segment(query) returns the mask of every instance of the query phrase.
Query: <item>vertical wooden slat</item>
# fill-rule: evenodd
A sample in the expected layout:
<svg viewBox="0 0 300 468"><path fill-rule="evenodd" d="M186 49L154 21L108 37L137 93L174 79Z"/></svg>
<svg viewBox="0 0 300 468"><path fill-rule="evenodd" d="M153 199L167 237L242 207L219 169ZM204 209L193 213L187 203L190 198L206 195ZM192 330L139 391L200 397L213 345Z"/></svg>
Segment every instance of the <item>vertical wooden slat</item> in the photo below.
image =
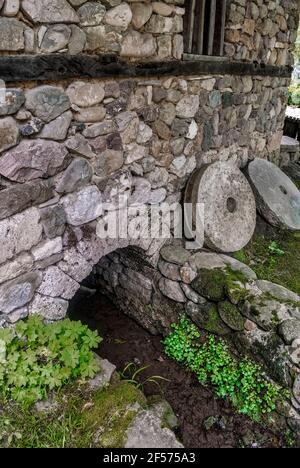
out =
<svg viewBox="0 0 300 468"><path fill-rule="evenodd" d="M187 43L187 53L192 53L193 41L194 30L195 18L195 14L196 0L190 0L190 2L188 14L188 21L187 38L188 36Z"/></svg>
<svg viewBox="0 0 300 468"><path fill-rule="evenodd" d="M203 53L204 35L204 24L205 16L206 0L198 0L199 4L197 13L198 13L197 24L197 28L196 49L196 53L200 55L204 54Z"/></svg>
<svg viewBox="0 0 300 468"><path fill-rule="evenodd" d="M223 56L224 52L224 48L225 32L226 18L226 14L227 0L222 0L222 19L221 23L220 42L220 47L219 52L220 56Z"/></svg>
<svg viewBox="0 0 300 468"><path fill-rule="evenodd" d="M209 29L208 48L208 55L212 55L213 53L214 36L215 32L216 11L216 0L211 0L210 11Z"/></svg>

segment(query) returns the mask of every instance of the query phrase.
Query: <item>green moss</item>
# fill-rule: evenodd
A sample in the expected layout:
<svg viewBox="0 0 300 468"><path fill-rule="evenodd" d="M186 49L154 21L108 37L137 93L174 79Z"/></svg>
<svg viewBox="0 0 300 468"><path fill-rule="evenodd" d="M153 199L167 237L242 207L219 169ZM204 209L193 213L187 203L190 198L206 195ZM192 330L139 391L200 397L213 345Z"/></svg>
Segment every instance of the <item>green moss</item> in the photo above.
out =
<svg viewBox="0 0 300 468"><path fill-rule="evenodd" d="M214 334L220 335L224 335L228 333L229 329L225 326L223 321L220 318L217 307L213 305L208 311L207 316L207 320L203 328L207 331Z"/></svg>
<svg viewBox="0 0 300 468"><path fill-rule="evenodd" d="M228 301L224 301L218 304L218 308L220 316L225 323L227 325L232 329L238 331L242 331L244 330L244 326L245 320L240 313L236 306L231 303Z"/></svg>
<svg viewBox="0 0 300 468"><path fill-rule="evenodd" d="M300 232L285 232L278 230L274 234L256 234L245 248L233 255L234 257L249 265L255 272L259 279L265 279L282 285L300 295ZM270 252L270 245L275 240L278 246L284 253L284 255L280 255Z"/></svg>
<svg viewBox="0 0 300 468"><path fill-rule="evenodd" d="M82 394L80 387L68 387L56 395L58 402L58 409L50 413L38 413L32 409L25 409L15 403L5 402L2 405L3 410L0 421L0 447L11 446L18 448L54 448L73 447L78 448L99 446L111 448L123 446L125 433L136 413L136 402L143 407L146 403L144 395L135 387L126 382L117 382L108 388L88 395Z"/></svg>
<svg viewBox="0 0 300 468"><path fill-rule="evenodd" d="M224 270L218 268L214 269L202 269L198 270L198 276L193 280L192 285L193 289L201 295L210 300L217 302L225 299L225 293L226 279Z"/></svg>

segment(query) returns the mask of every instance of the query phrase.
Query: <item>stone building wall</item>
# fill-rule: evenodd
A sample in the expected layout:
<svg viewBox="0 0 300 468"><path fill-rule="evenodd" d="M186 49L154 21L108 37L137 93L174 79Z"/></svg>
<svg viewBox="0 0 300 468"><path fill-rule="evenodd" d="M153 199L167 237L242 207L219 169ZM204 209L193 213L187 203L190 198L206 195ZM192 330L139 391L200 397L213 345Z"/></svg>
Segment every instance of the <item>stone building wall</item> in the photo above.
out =
<svg viewBox="0 0 300 468"><path fill-rule="evenodd" d="M181 59L183 52L183 30L184 0L168 0L160 1L144 0L140 1L104 0L100 2L95 0L0 0L0 53L31 54L69 53L75 55L82 52L93 53L112 53L128 59L141 60L157 59L162 60ZM228 0L227 5L227 13L225 43L225 55L232 60L260 61L270 64L285 65L291 63L290 52L295 41L298 17L296 0Z"/></svg>
<svg viewBox="0 0 300 468"><path fill-rule="evenodd" d="M101 257L119 247L136 244L135 240L102 242L96 237L96 226L103 216L99 206L102 200L115 202L114 191L131 193L131 203L156 204L163 201L179 201L189 176L196 167L219 160L228 161L242 168L256 156L278 162L289 78L282 77L275 69L268 75L246 75L242 73L201 75L194 73L176 76L175 72L150 78L118 77L42 82L8 82L4 102L0 106L0 308L2 323L12 323L30 313L41 312L49 319L60 319L66 314L68 302ZM129 59L168 61L171 57L181 63L183 1L143 2L52 0L26 0L18 1L0 0L0 40L1 58L8 64L11 55L19 55L25 62L29 54L75 54L92 51L85 46L93 41L86 38L90 29L97 46L92 53L113 52ZM255 60L257 51L289 50L296 27L296 3L292 1L247 2L238 0L229 3L226 33L234 31L234 39L226 38L226 51L232 61L236 59ZM258 49L243 40L256 36ZM258 40L262 23L274 26L264 28L265 34ZM235 44L233 55L228 40ZM146 251L150 245L141 245ZM146 22L137 24L142 17ZM132 52L124 54L124 48ZM264 16L267 5L268 15Z"/></svg>

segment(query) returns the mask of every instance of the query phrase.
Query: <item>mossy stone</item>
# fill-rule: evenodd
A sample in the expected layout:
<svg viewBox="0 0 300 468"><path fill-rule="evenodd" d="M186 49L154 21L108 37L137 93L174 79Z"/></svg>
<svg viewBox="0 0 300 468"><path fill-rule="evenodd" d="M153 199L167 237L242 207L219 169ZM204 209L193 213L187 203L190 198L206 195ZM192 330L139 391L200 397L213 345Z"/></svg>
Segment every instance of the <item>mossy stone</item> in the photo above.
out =
<svg viewBox="0 0 300 468"><path fill-rule="evenodd" d="M215 302L221 301L225 299L226 275L225 271L221 269L201 269L198 271L198 275L191 284L192 288L198 293L202 296L206 298Z"/></svg>
<svg viewBox="0 0 300 468"><path fill-rule="evenodd" d="M203 329L211 333L222 336L230 333L230 330L220 317L218 312L217 305L212 303L207 302L207 304L196 304L192 302L188 302L186 306L186 313L199 328Z"/></svg>
<svg viewBox="0 0 300 468"><path fill-rule="evenodd" d="M237 307L228 301L223 301L218 304L218 310L221 318L225 323L227 325L233 330L238 331L242 331L244 330L244 326L245 320L243 316L240 313Z"/></svg>

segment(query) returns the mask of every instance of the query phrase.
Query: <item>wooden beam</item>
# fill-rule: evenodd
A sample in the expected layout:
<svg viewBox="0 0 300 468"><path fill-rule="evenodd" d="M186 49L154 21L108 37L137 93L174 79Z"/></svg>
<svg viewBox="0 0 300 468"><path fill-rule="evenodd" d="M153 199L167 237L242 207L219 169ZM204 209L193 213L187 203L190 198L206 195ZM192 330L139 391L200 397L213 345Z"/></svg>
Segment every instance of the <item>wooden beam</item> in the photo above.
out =
<svg viewBox="0 0 300 468"><path fill-rule="evenodd" d="M73 57L67 54L51 54L36 56L29 55L9 56L0 56L0 78L6 82L43 81L55 81L73 78L101 78L105 77L122 78L149 77L189 75L223 75L227 74L236 75L249 75L285 77L290 78L292 70L291 66L279 66L248 62L234 62L227 60L216 60L212 57L204 58L186 54L184 61L146 62L131 63L120 59L115 56L81 54Z"/></svg>

